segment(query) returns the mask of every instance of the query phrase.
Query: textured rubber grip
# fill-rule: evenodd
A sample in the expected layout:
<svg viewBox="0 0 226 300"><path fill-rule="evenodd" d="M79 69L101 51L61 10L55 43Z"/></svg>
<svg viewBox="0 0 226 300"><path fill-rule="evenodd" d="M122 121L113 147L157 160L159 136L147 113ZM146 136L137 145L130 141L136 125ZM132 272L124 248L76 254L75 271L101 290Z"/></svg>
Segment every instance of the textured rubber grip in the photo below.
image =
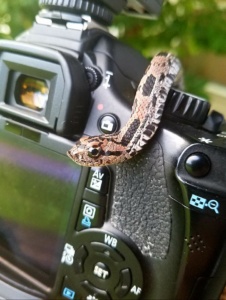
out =
<svg viewBox="0 0 226 300"><path fill-rule="evenodd" d="M171 210L170 201L168 196L164 168L164 164L162 148L158 142L152 142L147 145L144 151L125 163L116 166L116 179L115 188L112 211L110 220L113 226L129 236L137 245L143 254L148 255L155 258L164 259L167 254L170 242L171 222Z"/></svg>
<svg viewBox="0 0 226 300"><path fill-rule="evenodd" d="M54 9L70 13L82 14L86 14L91 16L106 24L111 24L113 17L113 13L107 8L98 4L91 2L93 1L79 0L39 0L39 5L44 8L50 9Z"/></svg>

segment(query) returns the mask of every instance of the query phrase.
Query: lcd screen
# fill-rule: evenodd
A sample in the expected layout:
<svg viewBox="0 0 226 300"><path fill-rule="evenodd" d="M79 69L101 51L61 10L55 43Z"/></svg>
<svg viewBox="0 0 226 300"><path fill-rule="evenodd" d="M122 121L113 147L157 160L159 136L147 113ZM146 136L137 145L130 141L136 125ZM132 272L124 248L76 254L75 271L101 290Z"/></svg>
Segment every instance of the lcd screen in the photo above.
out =
<svg viewBox="0 0 226 300"><path fill-rule="evenodd" d="M65 234L72 209L80 175L81 169L68 159L66 156L50 150L28 140L10 133L2 132L0 135L0 172L1 176L0 183L0 257L6 253L11 262L19 268L32 269L36 269L38 273L42 272L49 281L49 285L53 285L58 266L61 258Z"/></svg>

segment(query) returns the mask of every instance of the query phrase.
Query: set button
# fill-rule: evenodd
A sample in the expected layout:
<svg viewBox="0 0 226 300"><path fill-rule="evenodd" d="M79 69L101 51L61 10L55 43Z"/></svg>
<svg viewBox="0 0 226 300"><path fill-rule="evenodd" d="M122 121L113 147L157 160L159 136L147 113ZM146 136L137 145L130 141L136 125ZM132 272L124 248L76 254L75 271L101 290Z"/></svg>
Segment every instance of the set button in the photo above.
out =
<svg viewBox="0 0 226 300"><path fill-rule="evenodd" d="M98 262L94 267L93 274L99 278L104 279L104 280L109 278L110 277L110 273L109 269L106 264L102 263L103 262Z"/></svg>

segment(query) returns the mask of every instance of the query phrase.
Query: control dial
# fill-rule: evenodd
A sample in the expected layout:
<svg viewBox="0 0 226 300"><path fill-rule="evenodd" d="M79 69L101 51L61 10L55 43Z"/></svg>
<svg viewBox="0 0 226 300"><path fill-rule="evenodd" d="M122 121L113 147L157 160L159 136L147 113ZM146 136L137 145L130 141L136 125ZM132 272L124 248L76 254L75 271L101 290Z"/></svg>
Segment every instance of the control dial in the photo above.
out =
<svg viewBox="0 0 226 300"><path fill-rule="evenodd" d="M63 287L63 291L71 290L77 295L83 299L122 299L133 300L140 299L141 297L143 285L143 276L139 260L131 249L132 247L121 239L121 232L120 236L108 231L105 231L97 229L89 229L83 231L76 235L75 240L71 244L74 249L75 256L73 264L68 268L67 273Z"/></svg>
<svg viewBox="0 0 226 300"><path fill-rule="evenodd" d="M206 101L203 99L193 95L173 89L171 89L168 95L167 100L165 113L169 116L171 117L178 118L184 122L192 125L197 124L195 125L200 125L204 123L207 117L210 108L210 104Z"/></svg>

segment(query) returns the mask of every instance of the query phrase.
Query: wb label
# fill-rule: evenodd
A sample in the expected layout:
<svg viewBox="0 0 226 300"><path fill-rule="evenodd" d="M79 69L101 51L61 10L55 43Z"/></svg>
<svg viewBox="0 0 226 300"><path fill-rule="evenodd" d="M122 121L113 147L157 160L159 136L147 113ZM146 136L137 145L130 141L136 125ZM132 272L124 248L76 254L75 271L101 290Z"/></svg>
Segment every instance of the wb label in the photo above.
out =
<svg viewBox="0 0 226 300"><path fill-rule="evenodd" d="M112 247L115 248L117 247L118 240L115 238L109 235L105 234L105 236L104 240L105 244L107 244Z"/></svg>

